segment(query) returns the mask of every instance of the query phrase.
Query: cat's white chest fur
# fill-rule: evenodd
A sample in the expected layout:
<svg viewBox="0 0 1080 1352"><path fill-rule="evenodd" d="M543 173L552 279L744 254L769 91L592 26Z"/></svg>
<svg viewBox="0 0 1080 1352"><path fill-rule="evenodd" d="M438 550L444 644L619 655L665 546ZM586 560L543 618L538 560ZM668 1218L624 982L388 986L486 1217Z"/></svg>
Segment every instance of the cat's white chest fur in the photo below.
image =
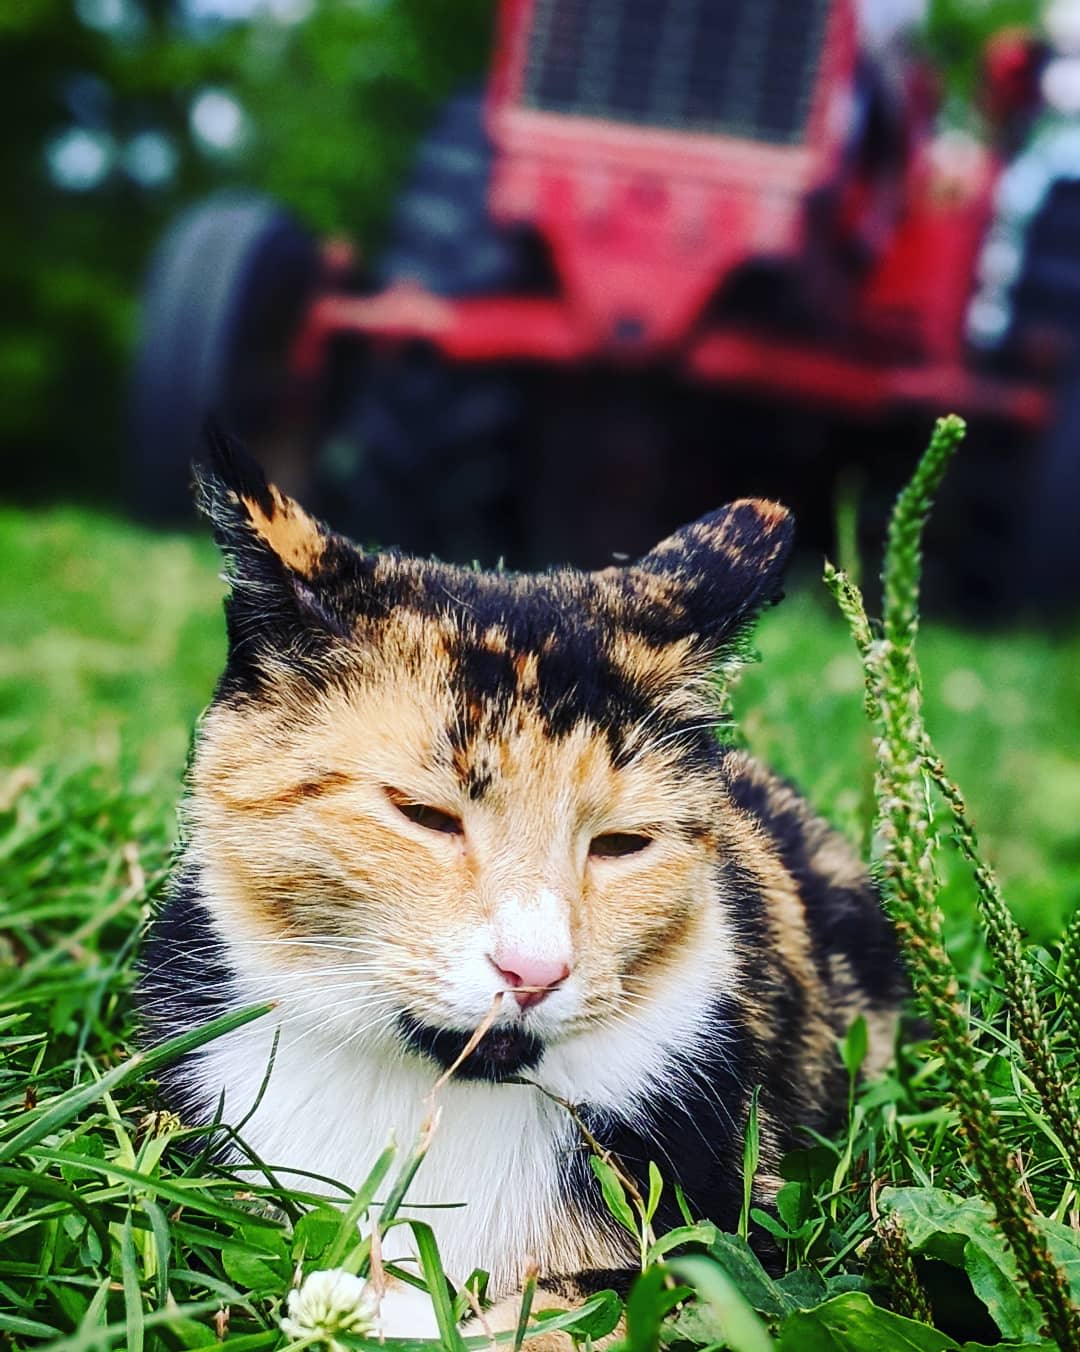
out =
<svg viewBox="0 0 1080 1352"><path fill-rule="evenodd" d="M401 1214L432 1224L446 1272L458 1284L477 1266L490 1271L492 1292L514 1289L531 1259L546 1265L558 1254L551 1249L566 1203L559 1182L579 1141L576 1129L566 1111L529 1085L449 1082L439 1091L439 1122ZM325 1175L355 1190L392 1139L399 1153L380 1196L410 1153L429 1110L436 1071L414 1058L351 1048L333 1049L318 1037L295 1037L295 1028L281 1036L272 1071L259 1107L243 1128L242 1137L281 1180L306 1191L329 1192L328 1186L292 1172L289 1167ZM269 1018L219 1040L200 1057L196 1074L214 1099L225 1088L225 1120L240 1123L255 1101L270 1060L275 1031ZM388 1233L383 1245L387 1258L402 1258L414 1252L407 1226Z"/></svg>

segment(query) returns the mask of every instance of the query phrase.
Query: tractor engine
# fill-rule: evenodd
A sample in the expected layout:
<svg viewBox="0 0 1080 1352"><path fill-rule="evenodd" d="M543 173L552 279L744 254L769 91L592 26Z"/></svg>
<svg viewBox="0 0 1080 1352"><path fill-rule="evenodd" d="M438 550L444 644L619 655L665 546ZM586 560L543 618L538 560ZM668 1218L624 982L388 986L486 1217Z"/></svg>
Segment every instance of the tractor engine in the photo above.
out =
<svg viewBox="0 0 1080 1352"><path fill-rule="evenodd" d="M592 350L618 352L623 358L671 350L684 343L708 305L739 270L753 265L796 274L813 244L816 265L833 256L839 234L856 231L874 193L859 178L858 140L869 122L870 103L858 73L855 15L843 0L621 0L517 0L507 5L486 114L496 152L489 198L492 217L507 227L534 228L546 242L556 272Z"/></svg>

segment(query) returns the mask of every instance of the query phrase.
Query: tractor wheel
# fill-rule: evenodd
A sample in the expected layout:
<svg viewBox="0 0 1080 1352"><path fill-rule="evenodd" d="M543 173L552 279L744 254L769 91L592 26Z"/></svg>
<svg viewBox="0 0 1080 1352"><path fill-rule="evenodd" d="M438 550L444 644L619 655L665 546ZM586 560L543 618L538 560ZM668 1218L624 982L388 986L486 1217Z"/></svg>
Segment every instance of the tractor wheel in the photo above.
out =
<svg viewBox="0 0 1080 1352"><path fill-rule="evenodd" d="M222 194L185 211L170 227L152 258L144 293L142 328L133 388L134 505L141 515L164 522L188 512L190 464L202 451L202 426L207 415L215 415L230 432L245 440L274 476L296 487L295 465L280 463L288 353L316 284L321 263L314 239L274 202L254 195Z"/></svg>
<svg viewBox="0 0 1080 1352"><path fill-rule="evenodd" d="M1023 266L1015 290L1013 332L1015 345L1036 349L1055 337L1059 350L1069 352L1058 387L1051 422L1030 452L1025 474L1018 600L1024 607L1057 613L1080 605L1080 532L1076 529L1080 510L1080 178L1055 182L1029 225Z"/></svg>
<svg viewBox="0 0 1080 1352"><path fill-rule="evenodd" d="M1080 593L1080 535L1074 526L1080 509L1080 178L1060 178L1061 169L1075 162L1058 154L1052 137L1041 152L1038 143L1005 175L1023 183L1024 194L998 193L1004 200L989 240L1003 260L1000 277L991 275L988 285L993 311L1010 314L1007 327L979 340L983 355L998 372L1045 381L1055 366L1061 374L1049 426L1034 436L1016 425L976 418L970 426L967 442L947 476L929 538L941 541L940 557L951 576L951 586L941 586L964 611L991 619L1028 612L1046 615L1076 607Z"/></svg>
<svg viewBox="0 0 1080 1352"><path fill-rule="evenodd" d="M342 436L356 460L340 478L339 496L346 502L348 524L356 538L466 562L480 560L490 563L515 551L513 464L507 442L524 403L520 379L504 367L456 365L429 348L419 345L371 357ZM497 228L488 215L487 196L493 153L483 123L481 97L472 94L453 97L419 150L412 176L396 207L389 244L374 274L380 288L411 280L438 295L460 297L520 290L528 281L528 248L517 234Z"/></svg>
<svg viewBox="0 0 1080 1352"><path fill-rule="evenodd" d="M1020 600L1026 607L1052 613L1080 610L1080 390L1080 360L1073 360L1070 371L1060 385L1052 421L1037 446L1029 469L1025 507L1021 580L1023 591Z"/></svg>

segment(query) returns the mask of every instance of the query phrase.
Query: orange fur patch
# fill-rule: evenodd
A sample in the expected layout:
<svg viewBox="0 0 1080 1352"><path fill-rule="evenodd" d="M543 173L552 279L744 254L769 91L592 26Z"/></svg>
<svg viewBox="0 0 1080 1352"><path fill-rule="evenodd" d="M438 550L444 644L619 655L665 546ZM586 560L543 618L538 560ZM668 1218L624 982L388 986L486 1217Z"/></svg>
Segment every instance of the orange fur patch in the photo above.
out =
<svg viewBox="0 0 1080 1352"><path fill-rule="evenodd" d="M273 502L273 511L268 515L254 498L245 496L241 498L255 529L282 561L299 574L310 578L318 568L324 550L324 538L318 524L293 500L272 485L268 488Z"/></svg>

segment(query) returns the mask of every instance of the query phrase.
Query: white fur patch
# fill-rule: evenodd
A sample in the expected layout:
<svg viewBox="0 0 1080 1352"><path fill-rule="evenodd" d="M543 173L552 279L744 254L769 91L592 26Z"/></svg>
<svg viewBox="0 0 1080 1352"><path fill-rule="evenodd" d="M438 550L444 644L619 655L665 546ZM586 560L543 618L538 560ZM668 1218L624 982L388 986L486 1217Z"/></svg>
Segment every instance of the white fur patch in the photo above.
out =
<svg viewBox="0 0 1080 1352"><path fill-rule="evenodd" d="M497 906L493 920L494 952L516 952L531 958L572 967L573 953L570 934L568 902L548 888L541 888L534 895L525 897L515 893L504 895Z"/></svg>
<svg viewBox="0 0 1080 1352"><path fill-rule="evenodd" d="M560 1107L526 1085L450 1082L440 1093L441 1120L402 1213L432 1223L447 1274L460 1284L476 1266L489 1270L493 1294L515 1289L529 1260L543 1258L558 1222L559 1178L578 1139L573 1122ZM299 1168L331 1177L352 1191L362 1182L390 1139L399 1143L398 1163L407 1158L428 1110L427 1100L438 1072L411 1053L328 1048L323 1033L297 1036L295 1027L284 1031L264 1097L242 1136L282 1180L312 1192L329 1192L328 1186L289 1172ZM210 1046L198 1061L197 1075L210 1097L225 1089L225 1119L238 1122L251 1108L266 1070L275 1031L269 1018L246 1027ZM388 1261L411 1256L414 1251L407 1227L397 1225L384 1236L383 1249Z"/></svg>
<svg viewBox="0 0 1080 1352"><path fill-rule="evenodd" d="M379 1305L380 1330L383 1336L390 1338L439 1338L439 1330L432 1303L427 1293L399 1282L388 1289L383 1295Z"/></svg>
<svg viewBox="0 0 1080 1352"><path fill-rule="evenodd" d="M193 1075L211 1103L225 1090L225 1121L239 1123L251 1110L265 1076L277 1030L277 1055L262 1101L243 1129L243 1137L279 1178L310 1192L334 1190L290 1171L300 1169L327 1176L351 1191L359 1187L390 1140L399 1143L399 1162L407 1157L426 1117L439 1068L405 1049L392 1025L394 1011L370 991L362 1015L314 973L289 978L261 963L251 952L244 954L248 979L241 982L240 1003L256 1003L272 992L280 1000L277 1012L209 1045L193 1064ZM550 1269L567 1249L558 1236L567 1223L562 1181L581 1138L566 1110L531 1085L451 1080L439 1093L440 1123L401 1212L432 1223L447 1273L458 1284L477 1266L490 1272L493 1296L516 1289L530 1260ZM721 910L716 908L713 928L608 1025L559 1039L560 1007L577 1009L573 978L529 1014L525 1022L554 1039L530 1078L561 1098L618 1114L639 1125L658 1084L689 1083L694 1075L694 1050L723 1036L709 998L733 976ZM407 1226L397 1226L383 1240L388 1261L414 1254Z"/></svg>

